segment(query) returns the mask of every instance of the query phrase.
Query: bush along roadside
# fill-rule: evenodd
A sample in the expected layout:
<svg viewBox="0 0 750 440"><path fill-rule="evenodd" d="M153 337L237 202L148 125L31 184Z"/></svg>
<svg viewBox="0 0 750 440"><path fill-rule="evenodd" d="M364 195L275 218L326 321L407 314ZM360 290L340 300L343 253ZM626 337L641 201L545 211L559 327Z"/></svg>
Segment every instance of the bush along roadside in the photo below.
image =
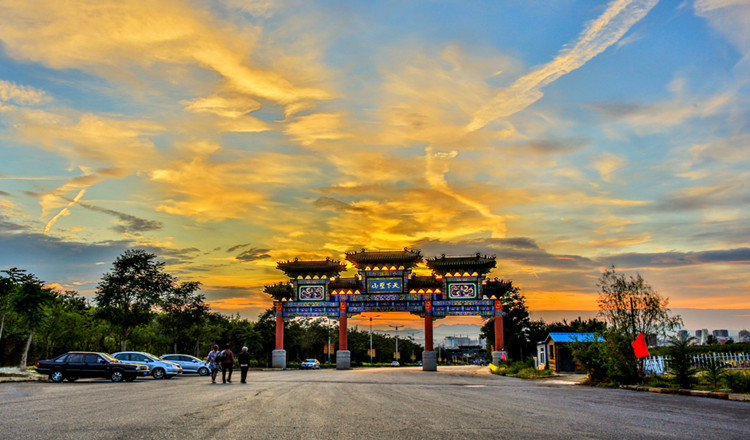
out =
<svg viewBox="0 0 750 440"><path fill-rule="evenodd" d="M498 374L496 375L517 377L525 379L541 378L554 376L554 373L550 370L539 370L535 368L533 358L531 357L526 359L528 360L515 362L505 365L501 365L491 369L492 374Z"/></svg>

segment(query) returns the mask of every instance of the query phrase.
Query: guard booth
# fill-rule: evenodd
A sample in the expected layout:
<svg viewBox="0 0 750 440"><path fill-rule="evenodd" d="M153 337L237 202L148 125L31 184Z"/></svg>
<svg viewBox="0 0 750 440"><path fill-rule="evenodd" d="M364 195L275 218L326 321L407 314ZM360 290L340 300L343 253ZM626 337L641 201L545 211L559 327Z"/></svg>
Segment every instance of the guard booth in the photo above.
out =
<svg viewBox="0 0 750 440"><path fill-rule="evenodd" d="M585 343L589 343L602 340L593 333L587 332L550 332L543 343L538 344L538 352L539 359L538 363L541 369L547 368L556 372L573 372L580 371L581 367L575 360L572 351L573 344L578 342Z"/></svg>
<svg viewBox="0 0 750 440"><path fill-rule="evenodd" d="M496 258L480 255L451 257L444 255L424 260L420 251L405 248L393 251L351 251L346 253L346 259L358 270L354 277L346 278L339 276L348 267L340 261L328 258L324 260L291 260L278 262L277 266L289 279L266 287L265 292L274 298L276 326L276 342L272 357L272 367L286 368L286 352L284 348L284 321L300 317L326 317L339 319L339 346L336 352L336 369L350 369L351 357L347 342L347 319L365 313L408 312L424 318L425 350L422 355L423 371L437 371L437 358L433 343L433 321L449 316L478 316L494 319L495 338L493 362L498 361L504 352L503 317L503 299L507 291L507 282L500 280L490 280L485 277L496 265ZM411 271L423 260L432 273L428 276L418 276Z"/></svg>

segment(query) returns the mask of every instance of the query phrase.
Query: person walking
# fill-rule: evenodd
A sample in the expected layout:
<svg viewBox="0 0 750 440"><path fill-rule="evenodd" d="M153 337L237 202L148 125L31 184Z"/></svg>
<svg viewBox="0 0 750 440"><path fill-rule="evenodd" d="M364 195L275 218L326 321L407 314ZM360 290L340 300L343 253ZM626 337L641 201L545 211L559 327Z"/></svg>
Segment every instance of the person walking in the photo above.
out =
<svg viewBox="0 0 750 440"><path fill-rule="evenodd" d="M233 369L234 361L234 355L230 348L228 343L224 351L224 359L221 364L222 378L223 383L231 382L231 378Z"/></svg>
<svg viewBox="0 0 750 440"><path fill-rule="evenodd" d="M220 365L217 361L217 357L219 353L218 350L218 345L214 345L211 350L208 354L206 360L209 364L209 368L211 372L212 383L216 383L216 378L217 374L220 369Z"/></svg>
<svg viewBox="0 0 750 440"><path fill-rule="evenodd" d="M248 347L242 346L242 352L238 356L238 360L241 371L241 383L246 383L247 374L249 366L250 356L248 352Z"/></svg>

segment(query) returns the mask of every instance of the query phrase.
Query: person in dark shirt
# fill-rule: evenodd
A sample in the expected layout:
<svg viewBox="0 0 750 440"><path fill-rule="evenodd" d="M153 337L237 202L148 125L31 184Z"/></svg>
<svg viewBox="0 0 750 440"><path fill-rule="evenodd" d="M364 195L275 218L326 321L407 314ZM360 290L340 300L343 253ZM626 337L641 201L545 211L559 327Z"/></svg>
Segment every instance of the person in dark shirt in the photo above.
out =
<svg viewBox="0 0 750 440"><path fill-rule="evenodd" d="M250 356L248 352L248 348L246 346L242 347L242 352L238 356L238 360L241 371L241 383L246 383L247 374L249 366Z"/></svg>
<svg viewBox="0 0 750 440"><path fill-rule="evenodd" d="M231 378L233 369L234 361L234 355L228 344L224 351L226 356L221 366L222 376L222 382L227 384L227 382L231 383Z"/></svg>

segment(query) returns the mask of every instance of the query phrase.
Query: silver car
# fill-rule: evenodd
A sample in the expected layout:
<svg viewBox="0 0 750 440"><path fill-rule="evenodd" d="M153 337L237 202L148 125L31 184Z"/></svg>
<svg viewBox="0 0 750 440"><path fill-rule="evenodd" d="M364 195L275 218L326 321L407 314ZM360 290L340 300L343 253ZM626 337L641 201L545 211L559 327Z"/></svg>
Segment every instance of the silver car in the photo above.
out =
<svg viewBox="0 0 750 440"><path fill-rule="evenodd" d="M202 376L207 376L210 372L208 364L204 361L194 356L182 354L167 354L161 356L161 359L179 364L182 368L184 373L196 373Z"/></svg>
<svg viewBox="0 0 750 440"><path fill-rule="evenodd" d="M133 364L148 365L152 375L156 379L169 379L177 375L182 374L183 370L181 366L175 363L161 359L151 354L143 352L132 352L131 351L114 353L112 356L121 361Z"/></svg>

